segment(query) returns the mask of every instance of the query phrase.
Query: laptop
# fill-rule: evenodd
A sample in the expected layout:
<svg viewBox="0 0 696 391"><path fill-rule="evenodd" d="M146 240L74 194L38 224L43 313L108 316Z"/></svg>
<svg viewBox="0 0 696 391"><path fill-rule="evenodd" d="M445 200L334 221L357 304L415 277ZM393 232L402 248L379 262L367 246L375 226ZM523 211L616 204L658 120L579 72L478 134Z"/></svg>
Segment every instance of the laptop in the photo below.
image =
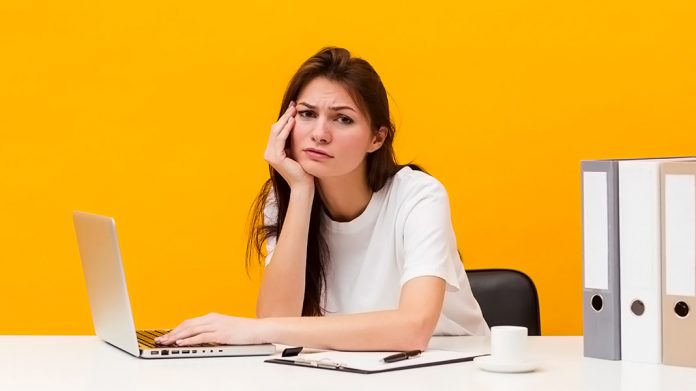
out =
<svg viewBox="0 0 696 391"><path fill-rule="evenodd" d="M158 359L186 357L237 356L251 356L270 355L276 351L275 346L271 344L241 345L229 345L207 344L185 347L156 345L153 338L166 333L170 330L136 330L129 299L114 218L76 211L72 214L82 263L94 328L98 337L108 343L136 357L150 359Z"/></svg>

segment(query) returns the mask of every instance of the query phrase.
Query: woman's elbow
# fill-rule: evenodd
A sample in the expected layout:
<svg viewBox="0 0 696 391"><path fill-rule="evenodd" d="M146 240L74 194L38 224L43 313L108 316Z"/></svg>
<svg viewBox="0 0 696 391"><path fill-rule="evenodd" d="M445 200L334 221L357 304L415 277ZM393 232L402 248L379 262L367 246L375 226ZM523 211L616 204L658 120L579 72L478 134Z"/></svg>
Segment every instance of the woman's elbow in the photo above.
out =
<svg viewBox="0 0 696 391"><path fill-rule="evenodd" d="M422 316L416 316L409 322L410 324L408 328L409 332L407 338L405 350L419 350L423 351L427 349L429 343L436 325L436 321L434 321L428 317Z"/></svg>
<svg viewBox="0 0 696 391"><path fill-rule="evenodd" d="M416 350L423 351L427 350L431 336L432 335L417 335L409 344L409 346L404 350Z"/></svg>

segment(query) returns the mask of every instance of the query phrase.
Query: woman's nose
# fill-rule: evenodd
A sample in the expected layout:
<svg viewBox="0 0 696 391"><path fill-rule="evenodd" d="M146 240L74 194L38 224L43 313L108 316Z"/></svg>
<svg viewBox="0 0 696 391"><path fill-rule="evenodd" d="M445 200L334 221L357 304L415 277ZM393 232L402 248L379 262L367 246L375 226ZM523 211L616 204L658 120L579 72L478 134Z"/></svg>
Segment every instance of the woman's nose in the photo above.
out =
<svg viewBox="0 0 696 391"><path fill-rule="evenodd" d="M331 141L330 134L329 130L327 129L327 125L325 121L319 120L314 128L311 135L311 139L316 143L322 144L326 144Z"/></svg>

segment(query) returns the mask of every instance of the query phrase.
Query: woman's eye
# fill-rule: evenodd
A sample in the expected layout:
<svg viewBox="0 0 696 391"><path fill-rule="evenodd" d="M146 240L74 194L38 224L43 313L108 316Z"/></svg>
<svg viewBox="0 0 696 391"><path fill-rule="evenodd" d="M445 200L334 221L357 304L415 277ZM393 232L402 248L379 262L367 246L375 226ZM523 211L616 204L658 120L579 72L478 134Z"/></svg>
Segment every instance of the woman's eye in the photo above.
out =
<svg viewBox="0 0 696 391"><path fill-rule="evenodd" d="M315 117L315 113L313 111L309 110L301 110L303 111L298 111L298 115L303 118L311 118Z"/></svg>
<svg viewBox="0 0 696 391"><path fill-rule="evenodd" d="M337 118L338 122L344 125L349 125L353 123L354 121L349 117L342 115Z"/></svg>

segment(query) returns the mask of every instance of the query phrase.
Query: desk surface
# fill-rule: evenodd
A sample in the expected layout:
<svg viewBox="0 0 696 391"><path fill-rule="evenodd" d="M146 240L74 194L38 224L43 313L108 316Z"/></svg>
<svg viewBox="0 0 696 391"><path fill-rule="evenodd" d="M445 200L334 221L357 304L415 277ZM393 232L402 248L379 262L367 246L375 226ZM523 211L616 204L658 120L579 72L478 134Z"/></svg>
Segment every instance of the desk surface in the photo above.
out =
<svg viewBox="0 0 696 391"><path fill-rule="evenodd" d="M0 390L188 390L193 389L218 390L420 390L460 389L469 391L484 390L590 390L594 391L609 390L696 390L696 369L659 365L607 361L582 357L582 337L530 337L530 351L540 362L540 370L525 374L495 374L481 371L470 362L368 375L364 375L263 363L264 357L218 358L201 358L150 360L137 359L91 336L0 336ZM489 340L481 337L434 337L431 342L430 348L466 351L486 349Z"/></svg>

